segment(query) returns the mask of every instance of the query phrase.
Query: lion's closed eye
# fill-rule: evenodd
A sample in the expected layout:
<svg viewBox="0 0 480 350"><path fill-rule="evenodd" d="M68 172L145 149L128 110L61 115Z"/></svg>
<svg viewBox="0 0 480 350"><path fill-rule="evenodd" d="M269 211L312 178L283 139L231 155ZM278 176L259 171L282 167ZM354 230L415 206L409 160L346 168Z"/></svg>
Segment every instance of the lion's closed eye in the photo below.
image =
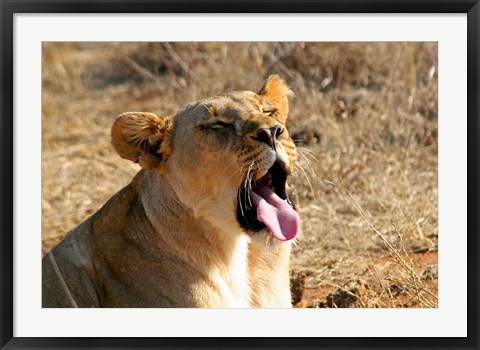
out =
<svg viewBox="0 0 480 350"><path fill-rule="evenodd" d="M275 115L274 114L278 111L274 108L270 109L267 110L265 109L264 108L263 113L264 113L269 116Z"/></svg>
<svg viewBox="0 0 480 350"><path fill-rule="evenodd" d="M222 121L214 121L216 122L211 122L200 125L200 128L203 129L220 130L227 129L231 128L231 129L235 128L233 124Z"/></svg>

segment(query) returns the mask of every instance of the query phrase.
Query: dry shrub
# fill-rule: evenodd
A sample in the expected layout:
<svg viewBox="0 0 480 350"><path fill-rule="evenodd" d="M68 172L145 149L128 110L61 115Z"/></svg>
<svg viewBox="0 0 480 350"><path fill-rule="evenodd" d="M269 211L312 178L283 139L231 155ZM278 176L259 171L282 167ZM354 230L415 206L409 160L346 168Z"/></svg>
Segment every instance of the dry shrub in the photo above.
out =
<svg viewBox="0 0 480 350"><path fill-rule="evenodd" d="M259 89L268 74L280 74L288 81L295 93L288 123L300 148L300 161L292 185L302 218L303 237L294 248L292 266L306 276L303 306L312 306L351 281L363 280L362 295L347 305L355 307L436 307L436 278L420 283L418 278L426 264L435 265L438 233L438 192L437 43L84 43L73 43L44 43L42 53L42 232L45 248L102 206L109 197L130 181L139 168L117 156L109 143L110 128L117 114L131 110L151 111L160 114L172 114L182 105L197 99L234 89ZM403 256L404 264L395 258L392 248Z"/></svg>

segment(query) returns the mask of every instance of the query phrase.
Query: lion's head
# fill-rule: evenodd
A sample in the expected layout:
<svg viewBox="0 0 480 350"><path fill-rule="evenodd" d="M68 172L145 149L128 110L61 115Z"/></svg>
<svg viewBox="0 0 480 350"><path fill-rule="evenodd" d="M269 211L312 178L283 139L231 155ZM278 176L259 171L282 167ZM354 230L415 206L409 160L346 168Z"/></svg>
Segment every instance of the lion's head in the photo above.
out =
<svg viewBox="0 0 480 350"><path fill-rule="evenodd" d="M151 113L130 112L120 115L112 127L112 143L120 156L138 163L147 171L153 171L169 182L180 202L192 210L194 217L206 220L224 233L245 232L252 237L264 238L273 236L282 241L293 239L299 231L299 217L288 195L286 182L293 169L296 159L296 148L285 126L289 108L288 99L291 91L280 77L274 75L269 77L259 94L249 91L239 91L227 93L189 104L171 117L160 117Z"/></svg>

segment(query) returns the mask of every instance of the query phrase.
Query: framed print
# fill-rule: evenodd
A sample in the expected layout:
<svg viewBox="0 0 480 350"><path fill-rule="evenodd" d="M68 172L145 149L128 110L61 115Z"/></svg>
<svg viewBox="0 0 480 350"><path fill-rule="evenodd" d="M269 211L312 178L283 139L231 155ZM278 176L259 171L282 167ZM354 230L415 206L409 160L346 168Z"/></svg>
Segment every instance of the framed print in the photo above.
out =
<svg viewBox="0 0 480 350"><path fill-rule="evenodd" d="M2 1L2 149L1 153L2 349L38 348L303 347L334 348L478 348L478 226L476 217L478 194L478 2L284 2L94 2L90 3Z"/></svg>

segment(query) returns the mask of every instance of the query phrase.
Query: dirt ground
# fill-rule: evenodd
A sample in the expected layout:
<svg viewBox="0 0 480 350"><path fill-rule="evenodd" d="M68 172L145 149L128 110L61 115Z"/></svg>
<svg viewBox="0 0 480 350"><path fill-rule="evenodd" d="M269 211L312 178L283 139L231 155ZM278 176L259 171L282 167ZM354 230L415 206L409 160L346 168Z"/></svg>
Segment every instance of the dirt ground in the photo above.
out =
<svg viewBox="0 0 480 350"><path fill-rule="evenodd" d="M161 115L171 114L186 103L221 92L241 89L258 90L268 74L278 74L286 79L294 92L288 126L299 150L299 164L291 182L292 190L302 221L302 236L294 247L292 257L292 290L296 307L438 307L438 186L437 43L44 43L42 51L42 251L46 252L70 230L102 206L108 198L128 183L139 169L136 165L120 158L110 145L110 127L118 114L131 110L151 111Z"/></svg>

